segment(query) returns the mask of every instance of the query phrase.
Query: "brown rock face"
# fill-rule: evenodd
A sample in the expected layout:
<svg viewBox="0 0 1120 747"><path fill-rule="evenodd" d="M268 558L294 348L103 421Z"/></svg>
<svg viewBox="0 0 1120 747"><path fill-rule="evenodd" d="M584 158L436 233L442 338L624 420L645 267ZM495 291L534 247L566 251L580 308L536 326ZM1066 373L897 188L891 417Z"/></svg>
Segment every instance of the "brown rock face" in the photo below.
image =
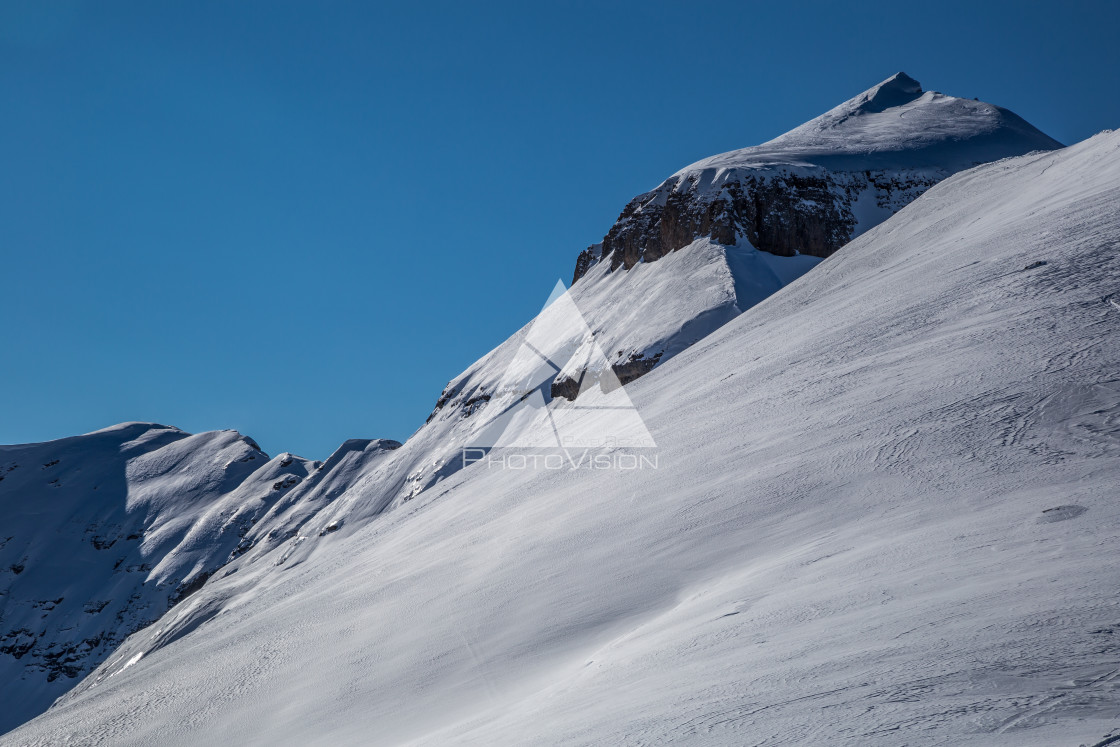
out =
<svg viewBox="0 0 1120 747"><path fill-rule="evenodd" d="M754 247L783 257L799 253L826 258L852 239L858 223L852 208L863 190L873 190L879 207L900 208L940 179L926 171L908 176L878 172L834 173L821 169L818 174L779 172L741 173L717 186L700 187L701 173L673 178L657 189L631 200L600 245L581 252L577 260L573 283L598 261L610 261L610 269L631 268L640 261L652 262L705 236L728 246L745 237Z"/></svg>
<svg viewBox="0 0 1120 747"><path fill-rule="evenodd" d="M626 362L613 364L612 368L619 382L624 385L636 380L653 369L660 361L665 352L661 351L649 357L639 354L634 354Z"/></svg>

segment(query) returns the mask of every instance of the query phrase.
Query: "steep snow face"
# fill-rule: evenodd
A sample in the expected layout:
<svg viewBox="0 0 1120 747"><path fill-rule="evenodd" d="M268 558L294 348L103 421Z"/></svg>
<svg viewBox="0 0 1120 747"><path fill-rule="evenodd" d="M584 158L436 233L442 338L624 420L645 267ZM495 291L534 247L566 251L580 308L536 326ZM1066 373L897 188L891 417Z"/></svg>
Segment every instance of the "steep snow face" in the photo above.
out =
<svg viewBox="0 0 1120 747"><path fill-rule="evenodd" d="M284 454L270 460L252 440L230 430L192 435L175 428L148 423L128 423L81 436L47 443L0 447L0 668L0 731L5 731L40 712L104 660L129 635L155 621L200 588L218 569L269 539L295 537L307 519L327 503L327 499L300 501L310 485L350 481L340 458L325 465Z"/></svg>
<svg viewBox="0 0 1120 747"><path fill-rule="evenodd" d="M606 264L595 265L584 281L570 288L569 296L584 318L620 380L625 384L650 370L656 362L667 360L811 269L821 259L807 256L781 257L758 251L745 242L727 246L700 237L684 251L672 255L657 265L643 264L626 273L612 273ZM540 320L538 316L507 341L450 382L437 407L437 414L448 403L470 404L472 395L494 385L508 363L507 356L522 345L526 333ZM566 343L558 339L556 347Z"/></svg>
<svg viewBox="0 0 1120 747"><path fill-rule="evenodd" d="M626 385L696 343L741 313L808 271L821 260L810 256L780 257L758 251L747 244L725 246L701 238L685 251L678 252L656 264L640 265L627 273L612 273L605 264L593 268L587 280L572 287L567 295L587 327L551 323L548 309L447 385L426 425L406 444L401 456L416 454L404 487L407 497L415 496L463 467L462 451L480 431L485 429L503 412L499 400L511 383L508 370L537 324L551 327L547 337L532 342L546 357L561 363L546 386L544 402L564 413L585 403L584 396L564 386L574 381L597 379L606 372ZM602 354L598 360L586 360L564 351L579 346L584 329L589 330ZM574 401L570 405L559 401L560 396Z"/></svg>
<svg viewBox="0 0 1120 747"><path fill-rule="evenodd" d="M1051 745L1105 742L1120 707L1120 604L1117 600L1120 461L1120 253L1120 135L1112 133L1060 151L1003 161L953 177L791 284L626 389L658 443L659 469L631 471L464 469L374 522L349 521L340 532L309 534L301 562L276 565L282 546L207 585L127 643L46 714L1 739L2 744L55 744L72 738L119 743L496 744L754 743ZM365 457L350 479L367 481L366 500L376 502L377 469Z"/></svg>
<svg viewBox="0 0 1120 747"><path fill-rule="evenodd" d="M986 162L1062 146L1008 110L983 102L924 92L916 81L901 72L826 113L765 144L713 156L682 169L652 191L632 199L601 244L589 248L578 259L574 278L579 281L595 263L608 262L612 270L658 260L704 236L728 246L745 240L757 249L785 256L803 254L824 257L896 212L931 186L955 172Z"/></svg>

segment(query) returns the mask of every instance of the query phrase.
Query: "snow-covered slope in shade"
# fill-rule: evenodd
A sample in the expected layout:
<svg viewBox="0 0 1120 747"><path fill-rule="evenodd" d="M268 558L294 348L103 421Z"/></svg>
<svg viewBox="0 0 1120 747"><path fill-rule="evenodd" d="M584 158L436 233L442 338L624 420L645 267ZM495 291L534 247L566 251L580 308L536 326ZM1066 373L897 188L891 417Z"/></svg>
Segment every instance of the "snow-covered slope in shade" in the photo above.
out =
<svg viewBox="0 0 1120 747"><path fill-rule="evenodd" d="M175 428L149 423L128 423L81 436L46 443L0 447L0 703L0 731L5 731L45 710L51 702L106 659L127 636L161 618L167 610L196 592L214 572L245 552L270 532L283 539L296 536L308 516L321 509L327 500L301 500L313 486L339 480L338 454L324 465L284 453L270 460L252 440L230 430L191 435Z"/></svg>
<svg viewBox="0 0 1120 747"><path fill-rule="evenodd" d="M1120 303L1120 134L1109 133L1060 151L1009 160L968 171L938 186L800 279L626 389L660 446L658 470L519 471L470 467L377 520L317 538L299 564L252 564L212 581L126 645L50 711L2 739L3 745L109 741L120 744L274 743L327 744L948 744L1009 745L1096 744L1120 727L1120 557L1112 550L1120 539Z"/></svg>

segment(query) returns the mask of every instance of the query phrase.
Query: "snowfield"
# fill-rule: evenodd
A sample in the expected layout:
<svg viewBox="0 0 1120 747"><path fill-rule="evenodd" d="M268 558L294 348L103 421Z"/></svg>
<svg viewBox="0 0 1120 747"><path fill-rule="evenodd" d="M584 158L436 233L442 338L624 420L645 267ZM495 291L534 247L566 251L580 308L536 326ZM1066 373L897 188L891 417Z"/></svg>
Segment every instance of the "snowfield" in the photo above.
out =
<svg viewBox="0 0 1120 747"><path fill-rule="evenodd" d="M1105 133L1070 148L995 162L953 176L795 281L625 388L657 444L658 469L589 471L488 469L483 462L454 472L408 501L396 500L405 469L426 457L424 435L389 455L366 457L320 499L343 526L260 545L126 642L89 677L41 716L0 738L0 744L602 744L1055 745L1102 744L1120 729L1120 307L1120 133ZM271 515L312 510L293 500Z"/></svg>

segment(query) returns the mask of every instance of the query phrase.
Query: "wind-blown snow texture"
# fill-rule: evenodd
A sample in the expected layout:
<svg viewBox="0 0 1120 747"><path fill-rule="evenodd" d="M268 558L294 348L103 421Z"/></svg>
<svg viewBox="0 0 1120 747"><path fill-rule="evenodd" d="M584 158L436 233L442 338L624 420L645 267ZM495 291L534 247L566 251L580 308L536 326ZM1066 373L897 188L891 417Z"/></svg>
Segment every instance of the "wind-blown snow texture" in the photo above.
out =
<svg viewBox="0 0 1120 747"><path fill-rule="evenodd" d="M636 471L516 471L470 466L386 514L385 499L407 486L394 462L417 464L427 445L422 436L349 475L331 504L346 507L342 528L251 550L152 626L137 633L50 711L1 739L3 745L109 741L122 744L295 743L649 744L673 742L861 745L928 744L1031 745L1098 743L1120 725L1120 557L1114 551L1120 535L1120 303L1120 134L1108 133L1063 150L1001 161L950 178L816 268L626 389L659 445L660 469Z"/></svg>

